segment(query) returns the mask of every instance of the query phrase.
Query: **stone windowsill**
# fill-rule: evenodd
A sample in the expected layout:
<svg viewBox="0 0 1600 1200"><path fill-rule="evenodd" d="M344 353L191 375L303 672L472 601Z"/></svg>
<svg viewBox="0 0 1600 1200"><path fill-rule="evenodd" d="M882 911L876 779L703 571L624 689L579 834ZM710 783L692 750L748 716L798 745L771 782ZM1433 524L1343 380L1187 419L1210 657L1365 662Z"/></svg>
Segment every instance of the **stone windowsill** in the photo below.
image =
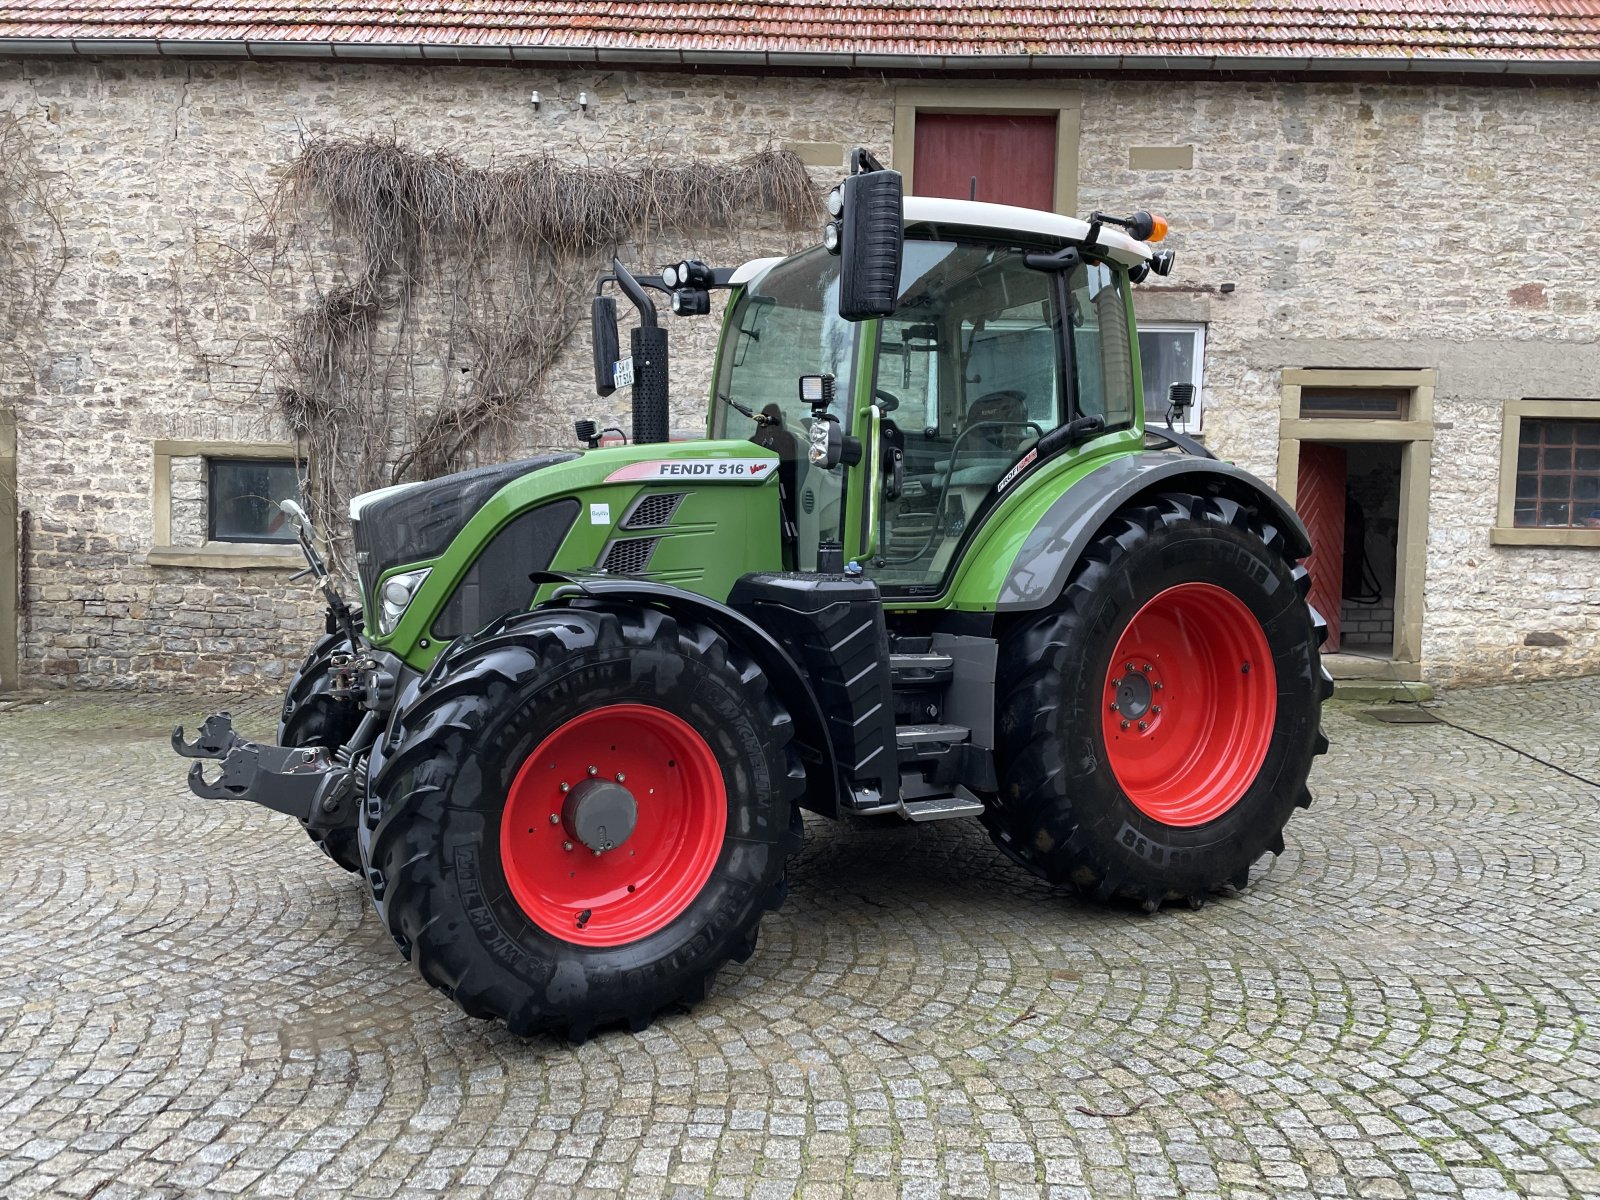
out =
<svg viewBox="0 0 1600 1200"><path fill-rule="evenodd" d="M1497 526L1490 529L1490 540L1492 545L1563 547L1600 547L1600 528L1532 527L1509 527Z"/></svg>
<svg viewBox="0 0 1600 1200"><path fill-rule="evenodd" d="M144 560L150 566L240 570L255 569L297 570L306 567L305 556L297 545L263 544L224 542L208 542L198 547L168 546L153 546Z"/></svg>

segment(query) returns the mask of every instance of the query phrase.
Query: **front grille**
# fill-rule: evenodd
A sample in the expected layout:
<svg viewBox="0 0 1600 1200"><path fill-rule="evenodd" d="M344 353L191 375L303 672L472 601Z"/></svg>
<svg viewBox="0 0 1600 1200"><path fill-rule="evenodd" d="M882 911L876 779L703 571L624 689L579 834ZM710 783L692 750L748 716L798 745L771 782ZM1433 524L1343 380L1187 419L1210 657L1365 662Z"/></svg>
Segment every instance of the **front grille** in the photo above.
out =
<svg viewBox="0 0 1600 1200"><path fill-rule="evenodd" d="M598 569L609 573L623 575L635 575L644 573L661 537L647 537L613 541L598 564Z"/></svg>
<svg viewBox="0 0 1600 1200"><path fill-rule="evenodd" d="M685 496L681 493L648 495L638 500L622 521L622 527L628 529L642 529L655 528L667 525Z"/></svg>

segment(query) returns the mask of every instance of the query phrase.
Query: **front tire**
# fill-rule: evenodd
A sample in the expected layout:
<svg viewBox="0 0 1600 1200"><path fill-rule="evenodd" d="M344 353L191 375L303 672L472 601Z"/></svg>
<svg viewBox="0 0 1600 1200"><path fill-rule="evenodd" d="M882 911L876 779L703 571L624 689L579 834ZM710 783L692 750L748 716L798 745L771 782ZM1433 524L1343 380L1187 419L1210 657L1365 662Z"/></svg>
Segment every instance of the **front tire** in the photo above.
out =
<svg viewBox="0 0 1600 1200"><path fill-rule="evenodd" d="M579 1041L596 1028L621 1021L638 1030L669 1005L694 1003L723 963L752 953L760 918L784 898L786 860L799 848L798 797L804 778L788 718L757 666L711 629L652 610L562 609L520 614L479 639L455 647L390 729L391 752L372 782L370 879L388 928L426 981L451 997L469 1015L500 1018L516 1033L552 1032Z"/></svg>
<svg viewBox="0 0 1600 1200"><path fill-rule="evenodd" d="M1310 577L1289 559L1281 531L1228 498L1169 493L1120 510L1085 553L1054 608L1013 629L1003 640L998 671L1000 796L985 818L997 845L1043 878L1096 898L1129 898L1152 910L1170 898L1197 905L1222 884L1245 885L1251 865L1264 853L1283 850L1282 831L1295 809L1311 803L1306 781L1313 758L1328 746L1318 727L1321 701L1333 690L1318 653L1326 628L1304 600Z"/></svg>

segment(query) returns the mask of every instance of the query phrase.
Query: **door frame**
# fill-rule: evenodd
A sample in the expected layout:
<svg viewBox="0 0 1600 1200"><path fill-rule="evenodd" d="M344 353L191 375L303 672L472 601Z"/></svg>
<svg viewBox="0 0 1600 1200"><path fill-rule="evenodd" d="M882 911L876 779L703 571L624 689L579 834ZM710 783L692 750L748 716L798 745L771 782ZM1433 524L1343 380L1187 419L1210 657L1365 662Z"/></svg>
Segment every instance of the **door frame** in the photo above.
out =
<svg viewBox="0 0 1600 1200"><path fill-rule="evenodd" d="M892 166L903 175L905 194L915 195L915 137L917 112L1046 115L1056 117L1055 179L1053 212L1076 216L1081 94L1075 89L1024 86L952 87L900 87L895 91Z"/></svg>
<svg viewBox="0 0 1600 1200"><path fill-rule="evenodd" d="M16 418L13 410L0 408L0 691L15 690L18 684L18 644L17 607L19 582L18 525L19 521L16 462Z"/></svg>
<svg viewBox="0 0 1600 1200"><path fill-rule="evenodd" d="M1395 629L1392 661L1349 658L1335 675L1392 677L1411 682L1421 682L1428 516L1434 420L1433 409L1437 372L1431 369L1289 369L1282 372L1277 490L1292 506L1296 501L1301 441L1400 444L1400 495L1396 556ZM1301 389L1308 387L1403 388L1411 393L1405 419L1301 418Z"/></svg>

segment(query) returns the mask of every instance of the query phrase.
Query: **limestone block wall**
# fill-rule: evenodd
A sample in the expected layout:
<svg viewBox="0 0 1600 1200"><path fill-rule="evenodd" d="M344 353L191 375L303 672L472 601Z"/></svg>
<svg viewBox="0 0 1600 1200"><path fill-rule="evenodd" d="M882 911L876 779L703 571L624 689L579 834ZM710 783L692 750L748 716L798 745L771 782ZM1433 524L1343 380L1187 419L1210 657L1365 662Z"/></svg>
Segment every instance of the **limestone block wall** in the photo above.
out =
<svg viewBox="0 0 1600 1200"><path fill-rule="evenodd" d="M57 214L69 253L28 371L0 368L0 407L17 410L19 502L31 515L21 650L26 677L87 687L254 686L283 677L321 623L315 602L280 569L227 570L151 565L156 441L285 443L289 433L272 394L274 342L292 313L251 277L263 198L306 136L392 132L415 149L448 149L477 164L505 163L533 148L554 147L579 162L624 162L644 152L732 159L764 144L801 146L819 184L838 177L845 146L890 148L897 81L624 71L38 59L0 62L0 99L27 127L41 165L58 185ZM1424 649L1426 674L1445 682L1600 669L1600 550L1492 546L1503 403L1522 396L1600 398L1600 294L1587 273L1600 248L1600 226L1591 220L1600 93L1591 88L1061 80L1081 94L1080 209L1152 207L1172 220L1177 273L1137 293L1143 314L1207 322L1206 434L1213 447L1270 480L1276 475L1280 373L1288 367L1437 368ZM570 444L574 416L626 425L625 396L596 401L582 337L571 344L505 453ZM674 427L702 428L715 319L674 323ZM647 250L726 263L793 248L795 236L767 220ZM173 459L173 539L195 535L196 484ZM1130 154L1149 146L1192 146L1190 169L1137 170L1132 163L1183 161L1184 156ZM458 369L431 344L415 348L423 374ZM237 270L217 272L218 247L244 248ZM1524 643L1557 630L1561 646Z"/></svg>

